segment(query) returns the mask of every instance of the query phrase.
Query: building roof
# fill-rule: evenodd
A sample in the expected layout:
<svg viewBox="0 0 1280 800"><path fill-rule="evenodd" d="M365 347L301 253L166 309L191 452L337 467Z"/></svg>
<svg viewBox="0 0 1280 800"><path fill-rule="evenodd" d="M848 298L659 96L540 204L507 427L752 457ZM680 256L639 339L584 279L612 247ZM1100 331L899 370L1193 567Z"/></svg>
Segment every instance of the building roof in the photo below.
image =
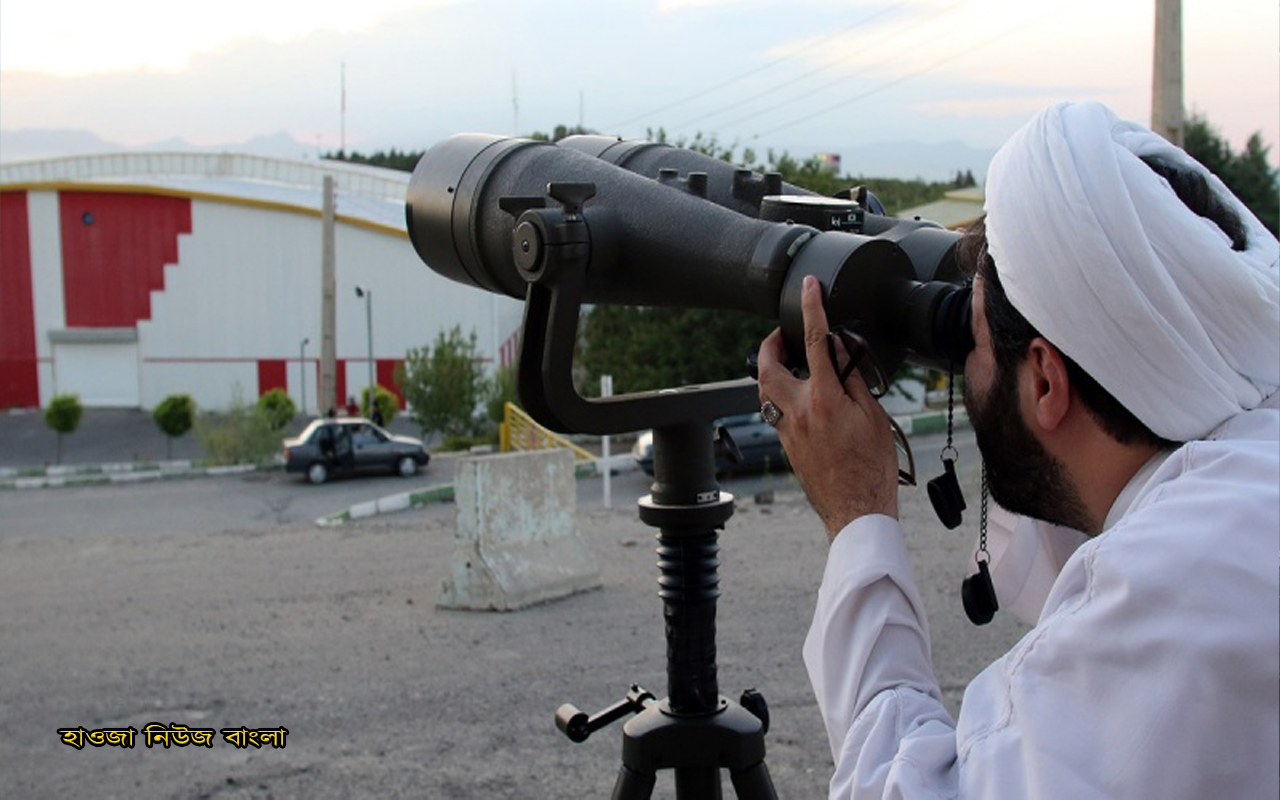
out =
<svg viewBox="0 0 1280 800"><path fill-rule="evenodd" d="M0 164L0 190L114 191L163 194L250 205L317 215L322 212L324 176L334 177L336 214L340 221L404 236L405 232L404 203L410 177L407 172L336 161L298 160L234 153L134 152L73 156Z"/></svg>

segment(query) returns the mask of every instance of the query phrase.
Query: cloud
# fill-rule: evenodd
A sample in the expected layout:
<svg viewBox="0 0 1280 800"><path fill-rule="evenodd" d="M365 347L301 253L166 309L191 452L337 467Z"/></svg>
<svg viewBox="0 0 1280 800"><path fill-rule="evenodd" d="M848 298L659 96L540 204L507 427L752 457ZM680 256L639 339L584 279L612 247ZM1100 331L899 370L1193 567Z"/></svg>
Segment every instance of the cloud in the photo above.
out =
<svg viewBox="0 0 1280 800"><path fill-rule="evenodd" d="M643 4L621 0L438 2L424 6L411 0L378 0L342 5L326 0L262 12L265 22L230 35L214 20L176 21L189 10L128 0L123 7L162 20L158 28L120 11L130 30L174 32L206 23L213 33L177 67L112 66L74 77L13 68L8 47L28 26L9 26L29 3L0 5L0 90L5 128L76 128L132 145L178 136L197 144L245 140L259 133L284 130L301 142L334 149L339 144L341 64L346 63L346 143L362 149L422 147L459 130L525 134L583 120L588 127L634 137L662 126L675 135L703 134L800 155L893 138L935 141L959 137L978 147L995 146L1037 108L1059 99L1099 98L1128 118L1143 120L1149 114L1151 18L1147 6L1092 0L1050 6L1008 0L870 0L856 5L834 0L660 0ZM1280 144L1280 61L1274 0L1245 0L1230 13L1209 8L1210 0L1184 0L1188 106L1202 109L1238 145L1260 127L1269 142ZM142 46L137 39L115 38L116 22L102 36L120 51ZM253 19L247 5L235 5L234 19Z"/></svg>
<svg viewBox="0 0 1280 800"><path fill-rule="evenodd" d="M275 46L321 32L351 33L368 29L385 20L412 10L442 6L458 0L363 0L357 4L339 0L222 0L215 4L178 6L168 0L117 0L108 4L92 0L61 0L56 3L6 3L0 11L0 69L68 76L139 70L182 72L196 55L242 41L264 40Z"/></svg>

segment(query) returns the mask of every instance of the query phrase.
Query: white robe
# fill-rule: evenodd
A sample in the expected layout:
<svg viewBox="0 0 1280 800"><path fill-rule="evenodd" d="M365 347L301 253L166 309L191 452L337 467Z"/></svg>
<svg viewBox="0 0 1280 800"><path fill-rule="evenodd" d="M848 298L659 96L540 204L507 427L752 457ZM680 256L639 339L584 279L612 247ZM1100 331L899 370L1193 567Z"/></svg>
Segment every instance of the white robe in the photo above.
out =
<svg viewBox="0 0 1280 800"><path fill-rule="evenodd" d="M1002 602L1040 613L1037 624L1015 647L977 676L966 690L958 725L952 725L932 671L927 626L898 521L882 516L862 517L842 531L831 547L804 655L837 766L829 788L831 798L1202 798L1276 798L1280 788L1280 564L1280 418L1273 407L1242 412L1205 440L1189 443L1139 472L1119 496L1103 533L1073 550L1046 593L1035 581L1063 550L1022 557L1033 579L1010 585L1006 568ZM1016 537L1051 535L1021 527Z"/></svg>

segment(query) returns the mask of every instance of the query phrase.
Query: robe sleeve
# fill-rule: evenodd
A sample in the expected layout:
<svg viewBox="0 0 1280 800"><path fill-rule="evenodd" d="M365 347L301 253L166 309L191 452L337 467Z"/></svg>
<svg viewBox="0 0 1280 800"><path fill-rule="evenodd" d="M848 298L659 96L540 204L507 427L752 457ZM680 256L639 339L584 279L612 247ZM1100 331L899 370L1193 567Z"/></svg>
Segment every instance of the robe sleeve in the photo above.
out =
<svg viewBox="0 0 1280 800"><path fill-rule="evenodd" d="M956 797L958 780L955 727L944 706L931 664L929 638L923 603L912 578L901 528L890 516L870 515L851 522L836 538L831 546L812 624L804 646L804 658L827 731L836 769L829 788L831 798L865 797L912 798Z"/></svg>

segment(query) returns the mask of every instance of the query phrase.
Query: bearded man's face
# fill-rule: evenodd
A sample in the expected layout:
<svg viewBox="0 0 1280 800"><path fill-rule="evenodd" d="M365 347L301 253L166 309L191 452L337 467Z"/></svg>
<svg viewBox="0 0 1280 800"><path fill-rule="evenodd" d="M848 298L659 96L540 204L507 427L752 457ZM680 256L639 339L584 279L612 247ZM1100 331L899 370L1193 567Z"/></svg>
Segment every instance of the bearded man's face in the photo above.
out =
<svg viewBox="0 0 1280 800"><path fill-rule="evenodd" d="M1009 511L1083 531L1089 531L1090 522L1080 495L1062 463L1045 449L1024 421L1019 402L1017 367L1002 369L995 360L983 302L982 279L975 282L973 318L975 346L966 363L964 399L979 448L985 463L987 480L991 495L997 503Z"/></svg>

